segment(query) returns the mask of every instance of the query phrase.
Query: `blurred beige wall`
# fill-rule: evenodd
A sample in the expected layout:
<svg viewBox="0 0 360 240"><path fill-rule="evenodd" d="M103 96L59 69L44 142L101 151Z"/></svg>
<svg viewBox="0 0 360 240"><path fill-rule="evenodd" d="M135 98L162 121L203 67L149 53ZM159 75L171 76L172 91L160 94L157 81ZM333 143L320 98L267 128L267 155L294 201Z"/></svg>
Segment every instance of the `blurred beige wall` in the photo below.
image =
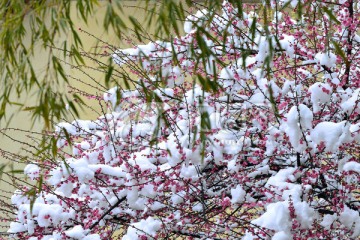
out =
<svg viewBox="0 0 360 240"><path fill-rule="evenodd" d="M17 130L9 130L3 131L8 121L9 123L8 128L30 130L34 132L41 132L43 129L43 121L36 121L34 125L32 122L30 112L19 111L18 105L8 106L6 114L8 118L0 122L0 129L2 129L0 133L0 164L13 162L15 169L22 170L24 166L13 161L9 155L4 153L1 149L18 154L26 155L26 151L22 150L25 145L19 142L29 143L36 146L36 142L28 138L29 133L24 133ZM83 43L83 52L93 52L95 45L104 46L104 44L98 43L96 37L107 43L111 44L120 48L128 46L120 41L118 37L112 31L108 32L105 31L102 24L106 11L106 6L107 2L100 2L100 6L96 8L96 14L88 20L88 24L85 23L76 15L75 1L72 10L72 15L77 19L75 22L76 28L80 28L94 35L95 37L83 33L79 32L80 37ZM86 92L95 93L101 95L104 93L86 84L95 85L93 81L87 76L68 65L65 68L66 74L81 79L84 83L79 82L71 79L69 84ZM131 26L127 16L133 16L141 21L145 17L144 10L140 9L145 6L144 1L126 1L122 1L125 24ZM47 63L47 52L38 47L35 51L37 53L33 59L36 73L41 75ZM11 97L12 99L23 103L27 106L33 106L36 102L37 93L33 92L27 96L24 94L19 97L14 93ZM10 179L4 176L3 181L0 182L0 188L2 192L0 196L10 197L15 189L7 181ZM82 69L99 83L103 83L105 78L103 73L91 70L87 67ZM100 115L86 109L80 112L80 119L96 119ZM63 40L72 41L69 37L63 34L61 37L55 40L60 47ZM95 101L90 101L85 99L86 103L99 111L100 109L99 104ZM1 232L6 232L9 223L3 222L0 225L0 239L2 239ZM98 66L92 61L85 59L86 65L93 67ZM110 57L103 57L98 59L106 63ZM64 83L63 90L67 92L68 88ZM62 53L58 51L57 55L61 57ZM0 215L3 216L2 211L0 206ZM70 116L68 120L71 121L74 119ZM31 40L25 39L25 44ZM8 138L4 134L9 136Z"/></svg>
<svg viewBox="0 0 360 240"><path fill-rule="evenodd" d="M96 37L107 43L111 44L120 48L126 47L112 31L107 33L102 26L102 22L106 13L106 2L100 1L101 5L96 10L95 16L90 18L87 25L77 17L76 28L80 28L94 35L90 36L85 33L79 32L80 37L83 43L83 52L92 52L96 45L103 46L106 44L98 43ZM1 121L0 129L6 127L6 122L9 122L8 128L16 128L37 131L43 130L43 122L37 121L33 126L31 119L31 113L19 110L18 106L14 105L8 107L6 113L8 118ZM84 83L81 83L71 78L69 84L86 92L104 94L87 84L96 85L90 78L79 71L73 68L69 65L65 65L65 69L66 73L75 78L81 79ZM122 5L125 13L124 19L126 24L131 25L126 15L132 16L141 20L144 16L144 11L140 8L144 6L143 1L133 1L122 1ZM33 58L36 73L41 75L47 63L47 53L39 47L34 51L38 53ZM19 144L5 137L0 132L0 149L5 149L12 152L18 152L20 148ZM21 95L19 99L15 93L10 97L16 101L25 103L26 106L31 106L35 104L37 95L35 91L25 96L25 94ZM90 68L83 67L82 69L99 83L103 84L105 77L103 73L91 70ZM93 119L99 116L85 109L85 111L80 111L80 118L85 119ZM19 131L6 131L5 133L21 141L25 139ZM73 41L67 36L63 35L55 41L60 45L66 38L68 42ZM88 67L96 67L97 65L92 61L85 58L85 62ZM101 57L97 58L104 63L108 62L109 57ZM75 1L72 14L76 20ZM97 103L94 101L86 101L87 103L92 104L96 107ZM0 164L5 161L0 153ZM63 89L66 92L69 88L64 84ZM58 52L57 54L60 58L63 53ZM71 115L68 120L72 120ZM25 42L30 40L26 38Z"/></svg>

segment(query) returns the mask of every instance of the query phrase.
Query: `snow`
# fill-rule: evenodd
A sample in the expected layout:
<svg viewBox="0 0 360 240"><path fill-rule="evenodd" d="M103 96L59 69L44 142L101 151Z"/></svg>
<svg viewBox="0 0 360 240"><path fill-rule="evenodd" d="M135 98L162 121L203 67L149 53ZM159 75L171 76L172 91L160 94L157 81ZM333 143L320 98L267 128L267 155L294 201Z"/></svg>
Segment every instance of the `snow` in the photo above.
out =
<svg viewBox="0 0 360 240"><path fill-rule="evenodd" d="M325 150L328 152L333 152L337 151L341 144L349 142L351 140L351 136L349 128L350 128L350 124L345 121L343 121L338 123L330 122L322 122L316 125L314 129L311 132L311 138L314 143L319 144L322 142L325 143Z"/></svg>
<svg viewBox="0 0 360 240"><path fill-rule="evenodd" d="M243 238L241 239L244 240L253 240L258 239L256 235L255 237L251 232L247 231L246 232Z"/></svg>
<svg viewBox="0 0 360 240"><path fill-rule="evenodd" d="M245 60L244 58L240 58L237 62L237 66L245 66L247 70L248 69L251 70L256 66L255 62L256 64L256 59L255 57L247 56L246 56ZM226 69L225 67L224 69Z"/></svg>
<svg viewBox="0 0 360 240"><path fill-rule="evenodd" d="M326 214L323 218L322 222L319 224L324 227L324 228L329 230L334 221L338 218L337 217L336 215Z"/></svg>
<svg viewBox="0 0 360 240"><path fill-rule="evenodd" d="M249 102L258 106L264 105L265 101L265 97L263 93L259 92L255 93L254 96L253 94L249 100Z"/></svg>
<svg viewBox="0 0 360 240"><path fill-rule="evenodd" d="M287 181L290 180L294 181L295 179L294 175L293 175L297 168L293 167L289 167L291 168L282 169L275 175L269 178L269 179L266 184L266 186L274 186L283 188L290 187L288 186L292 184Z"/></svg>
<svg viewBox="0 0 360 240"><path fill-rule="evenodd" d="M294 48L295 40L294 36L284 35L283 34L283 39L279 41L281 46L286 52L287 55L292 58L294 57L294 52L295 52Z"/></svg>
<svg viewBox="0 0 360 240"><path fill-rule="evenodd" d="M83 238L81 239L83 240L101 240L101 239L99 234L91 234L87 236Z"/></svg>
<svg viewBox="0 0 360 240"><path fill-rule="evenodd" d="M77 225L75 226L69 230L65 231L65 235L72 238L77 239L84 239L85 235L85 231L81 225Z"/></svg>
<svg viewBox="0 0 360 240"><path fill-rule="evenodd" d="M360 103L359 99L360 95L360 89L356 89L353 93L351 97L347 100L345 101L341 104L341 108L348 114L352 113L354 111L358 110L360 107Z"/></svg>
<svg viewBox="0 0 360 240"><path fill-rule="evenodd" d="M191 15L186 18L184 25L184 29L185 33L190 33L195 30L197 26L202 26L202 25L201 21L207 17L208 11L205 9L201 10L199 10L195 15ZM195 28L194 26L195 24Z"/></svg>
<svg viewBox="0 0 360 240"><path fill-rule="evenodd" d="M315 211L308 203L303 201L299 201L294 198L294 206L296 214L296 218L300 224L300 227L304 229L307 229L311 228L312 225L314 220L318 218L318 214Z"/></svg>
<svg viewBox="0 0 360 240"><path fill-rule="evenodd" d="M336 55L331 52L327 52L329 53L318 53L315 55L315 59L317 60L320 65L323 65L329 68L335 67L336 65Z"/></svg>
<svg viewBox="0 0 360 240"><path fill-rule="evenodd" d="M75 136L88 133L93 129L94 129L97 127L96 122L88 120L76 120L71 123L63 122L60 123L55 126L55 132L60 133L65 130L66 130L69 135L73 135Z"/></svg>
<svg viewBox="0 0 360 240"><path fill-rule="evenodd" d="M76 127L74 126L70 123L63 122L58 124L57 125L55 128L56 130L54 131L59 132L61 132L64 128L69 134L73 135L77 134Z"/></svg>
<svg viewBox="0 0 360 240"><path fill-rule="evenodd" d="M113 167L108 165L102 164L94 164L96 165L91 164L87 166L89 167L88 168L94 172L98 170L100 170L101 173L104 174L115 177L119 177L123 178L126 177L126 172L121 168L123 167Z"/></svg>
<svg viewBox="0 0 360 240"><path fill-rule="evenodd" d="M350 131L354 139L354 141L359 142L360 142L360 123L356 123L358 124L352 124L350 127Z"/></svg>
<svg viewBox="0 0 360 240"><path fill-rule="evenodd" d="M313 114L310 109L306 106L302 104L300 104L298 108L299 108L300 121L300 125L301 125L303 129L307 130L312 129Z"/></svg>
<svg viewBox="0 0 360 240"><path fill-rule="evenodd" d="M38 165L34 164L28 164L24 169L24 174L25 174L32 180L37 179L40 175L40 169Z"/></svg>
<svg viewBox="0 0 360 240"><path fill-rule="evenodd" d="M273 203L269 204L266 208L266 212L263 215L256 219L250 222L252 223L262 227L267 228L273 230L277 232L282 231L288 231L292 228L291 227L290 215L287 202L275 202L277 203Z"/></svg>
<svg viewBox="0 0 360 240"><path fill-rule="evenodd" d="M104 100L109 102L111 103L114 108L117 101L117 96L116 91L117 93L118 89L117 87L114 87L108 90L108 91L104 93L103 98Z"/></svg>
<svg viewBox="0 0 360 240"><path fill-rule="evenodd" d="M63 177L63 173L60 168L56 168L56 169L51 170L49 174L49 176L51 176L47 181L48 183L52 185L56 185L60 183L62 181Z"/></svg>
<svg viewBox="0 0 360 240"><path fill-rule="evenodd" d="M270 43L273 47L274 46L273 41L275 39L271 38L270 40L265 37L258 37L258 39L254 41L258 42L259 46L258 49L258 53L256 56L256 61L258 61L260 63L264 63L266 58L267 58L268 54L269 52L270 54Z"/></svg>
<svg viewBox="0 0 360 240"><path fill-rule="evenodd" d="M32 213L30 210L30 204L19 204L19 211L17 216L19 221L30 234L34 231L34 219L37 223L40 227L47 227L58 224L61 222L65 222L74 217L74 211L72 210L68 211L64 211L63 207L58 204L45 204L43 198L37 198L33 206ZM18 224L11 224L8 232L14 233L22 229Z"/></svg>
<svg viewBox="0 0 360 240"><path fill-rule="evenodd" d="M232 197L231 201L233 204L238 203L242 203L245 199L246 192L244 190L240 185L236 185L238 186L235 189L231 189L231 193Z"/></svg>
<svg viewBox="0 0 360 240"><path fill-rule="evenodd" d="M352 161L351 162L347 162L343 167L343 171L353 171L359 173L360 173L360 163Z"/></svg>
<svg viewBox="0 0 360 240"><path fill-rule="evenodd" d="M283 85L282 91L282 95L286 95L287 94L292 90L294 90L295 86L295 81L292 81L286 80Z"/></svg>
<svg viewBox="0 0 360 240"><path fill-rule="evenodd" d="M185 77L182 73L181 71L182 71L178 66L174 66L176 67L171 68L171 71L168 78L168 82L167 84L169 88L173 88L174 86L178 86L184 83Z"/></svg>
<svg viewBox="0 0 360 240"><path fill-rule="evenodd" d="M139 222L131 224L126 233L123 237L122 239L125 240L135 240L140 239L141 234L142 235L149 235L153 237L155 236L157 231L160 229L162 224L159 220L153 218L153 217L149 217L146 219L144 219Z"/></svg>
<svg viewBox="0 0 360 240"><path fill-rule="evenodd" d="M299 152L303 151L304 147L304 146L305 145L300 143L300 139L304 136L302 136L302 131L300 130L307 130L312 128L313 115L310 109L306 106L302 104L298 105L300 106L293 106L287 114L286 117L286 122L282 123L282 127L289 137L291 143L295 150Z"/></svg>
<svg viewBox="0 0 360 240"><path fill-rule="evenodd" d="M192 209L193 211L198 212L202 212L203 210L203 205L200 203L196 204L192 207Z"/></svg>
<svg viewBox="0 0 360 240"><path fill-rule="evenodd" d="M72 162L69 164L72 169L74 169L74 172L75 174L78 178L80 182L81 183L86 182L94 178L94 171L89 168L89 166L88 162L84 159L83 158Z"/></svg>
<svg viewBox="0 0 360 240"><path fill-rule="evenodd" d="M70 197L72 195L72 191L74 188L74 187L73 183L69 182L65 182L61 184L60 187L59 187L55 190L59 192L63 195L67 197Z"/></svg>
<svg viewBox="0 0 360 240"><path fill-rule="evenodd" d="M297 6L300 1L298 0L288 0L285 2L290 2L291 6L294 8Z"/></svg>
<svg viewBox="0 0 360 240"><path fill-rule="evenodd" d="M331 95L332 89L330 85L325 83L316 83L311 86L310 86L308 91L310 92L311 96L311 101L313 105L313 110L315 113L320 111L321 109L321 104L325 104L328 103L331 97Z"/></svg>
<svg viewBox="0 0 360 240"><path fill-rule="evenodd" d="M354 226L354 232L352 236L354 237L359 235L360 233L360 216L358 211L353 210L346 206L344 206L344 210L343 211L340 215L339 217L339 221L345 226L350 229Z"/></svg>
<svg viewBox="0 0 360 240"><path fill-rule="evenodd" d="M141 195L149 198L155 198L158 193L154 190L154 186L151 184L147 184L141 189L140 193Z"/></svg>
<svg viewBox="0 0 360 240"><path fill-rule="evenodd" d="M115 52L112 56L115 63L121 66L122 65L126 63L128 61L136 61L134 57L141 56L139 55L149 56L152 52L156 50L156 47L162 48L161 46L161 42L149 42L148 44L144 45L139 45L135 48L123 49L115 51ZM145 68L148 66L149 62L144 60L142 63L143 67Z"/></svg>
<svg viewBox="0 0 360 240"><path fill-rule="evenodd" d="M198 174L198 173L195 166L193 165L188 166L184 165L183 165L181 169L180 176L186 179L191 179L192 181L196 181L198 177L197 178Z"/></svg>
<svg viewBox="0 0 360 240"><path fill-rule="evenodd" d="M16 205L18 207L23 204L28 203L29 203L29 201L28 197L23 195L22 193L23 192L19 190L15 190L14 194L11 197L11 204Z"/></svg>
<svg viewBox="0 0 360 240"><path fill-rule="evenodd" d="M291 221L289 207L289 201L285 201L281 202L272 203L268 204L266 208L266 212L258 218L251 222L265 228L271 229L277 232L282 232L280 231L289 232L291 229ZM300 224L302 229L306 229L310 228L313 222L317 217L314 209L310 207L308 203L300 201L294 199L293 205L295 209L296 218Z"/></svg>
<svg viewBox="0 0 360 240"><path fill-rule="evenodd" d="M236 160L232 159L234 160L230 160L227 165L228 170L232 173L233 173L237 172L240 168L240 165L238 164L236 164Z"/></svg>
<svg viewBox="0 0 360 240"><path fill-rule="evenodd" d="M177 205L183 202L184 200L184 196L187 194L183 191L180 192L172 194L171 199L172 203L176 205Z"/></svg>
<svg viewBox="0 0 360 240"><path fill-rule="evenodd" d="M283 231L281 231L276 233L275 233L273 237L270 239L275 240L292 240L292 238L291 234Z"/></svg>
<svg viewBox="0 0 360 240"><path fill-rule="evenodd" d="M134 187L130 190L132 191L127 191L127 194L126 199L128 204L131 209L136 210L144 210L145 208L145 199L140 197L139 198L138 188L136 187Z"/></svg>
<svg viewBox="0 0 360 240"><path fill-rule="evenodd" d="M10 233L15 233L22 232L26 230L26 227L21 223L15 222L11 222L10 225L10 227L8 231Z"/></svg>
<svg viewBox="0 0 360 240"><path fill-rule="evenodd" d="M300 200L301 198L301 194L302 190L300 185L298 184L292 183L296 181L296 176L294 176L294 172L298 169L294 167L290 167L285 169L281 169L277 174L269 178L265 186L269 187L270 188L275 188L278 193L282 196L283 200L289 200L291 196L292 200Z"/></svg>

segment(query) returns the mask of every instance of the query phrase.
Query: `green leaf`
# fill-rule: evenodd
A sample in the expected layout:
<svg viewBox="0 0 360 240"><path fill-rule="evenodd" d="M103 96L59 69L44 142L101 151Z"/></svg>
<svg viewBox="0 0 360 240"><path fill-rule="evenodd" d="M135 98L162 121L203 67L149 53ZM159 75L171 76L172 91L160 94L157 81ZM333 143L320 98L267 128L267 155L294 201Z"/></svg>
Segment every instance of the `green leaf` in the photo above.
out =
<svg viewBox="0 0 360 240"><path fill-rule="evenodd" d="M52 157L55 159L56 158L58 153L57 154L58 149L57 144L57 139L55 138L51 138L51 146L52 144L51 148L52 152Z"/></svg>
<svg viewBox="0 0 360 240"><path fill-rule="evenodd" d="M6 169L7 164L0 164L0 183L2 180L2 176L4 172L5 167Z"/></svg>
<svg viewBox="0 0 360 240"><path fill-rule="evenodd" d="M66 141L68 142L69 146L72 146L72 141L70 135L66 129L64 127L62 130L63 134L64 133Z"/></svg>
<svg viewBox="0 0 360 240"><path fill-rule="evenodd" d="M38 190L38 191L36 192L41 193L43 185L43 177L41 174L37 182Z"/></svg>
<svg viewBox="0 0 360 240"><path fill-rule="evenodd" d="M256 24L257 20L255 16L250 27L249 31L251 35L251 41L254 41L255 37L256 29Z"/></svg>
<svg viewBox="0 0 360 240"><path fill-rule="evenodd" d="M36 188L34 187L30 189L31 190L26 191L24 195L28 197L30 201L30 213L32 214L34 204L36 200Z"/></svg>
<svg viewBox="0 0 360 240"><path fill-rule="evenodd" d="M322 11L325 11L329 18L338 24L340 24L340 21L334 16L333 12L326 7L321 8L324 10Z"/></svg>
<svg viewBox="0 0 360 240"><path fill-rule="evenodd" d="M75 60L79 66L80 62L81 64L85 65L85 62L79 51L78 51L76 47L72 46L71 47L71 56L72 54L75 58Z"/></svg>
<svg viewBox="0 0 360 240"><path fill-rule="evenodd" d="M80 116L78 111L76 107L72 101L69 101L68 103L70 110L74 113L76 117L79 117Z"/></svg>
<svg viewBox="0 0 360 240"><path fill-rule="evenodd" d="M269 99L273 109L274 113L275 116L278 121L279 121L280 116L279 113L277 105L273 94L273 90L271 85L270 83L268 87L269 91Z"/></svg>
<svg viewBox="0 0 360 240"><path fill-rule="evenodd" d="M349 66L349 62L347 57L345 53L338 43L332 40L333 41L331 41L335 48L335 53L340 56L347 66L348 64Z"/></svg>
<svg viewBox="0 0 360 240"><path fill-rule="evenodd" d="M10 170L9 173L14 174L23 174L24 172L24 170L20 170L16 169L17 170Z"/></svg>
<svg viewBox="0 0 360 240"><path fill-rule="evenodd" d="M135 33L138 40L139 41L141 42L142 40L142 28L140 24L137 20L137 19L131 16L129 18L130 21L133 25L134 29L133 29Z"/></svg>
<svg viewBox="0 0 360 240"><path fill-rule="evenodd" d="M114 68L112 65L112 64L111 62L108 66L108 68L106 72L105 79L105 85L108 89L110 86L110 81Z"/></svg>

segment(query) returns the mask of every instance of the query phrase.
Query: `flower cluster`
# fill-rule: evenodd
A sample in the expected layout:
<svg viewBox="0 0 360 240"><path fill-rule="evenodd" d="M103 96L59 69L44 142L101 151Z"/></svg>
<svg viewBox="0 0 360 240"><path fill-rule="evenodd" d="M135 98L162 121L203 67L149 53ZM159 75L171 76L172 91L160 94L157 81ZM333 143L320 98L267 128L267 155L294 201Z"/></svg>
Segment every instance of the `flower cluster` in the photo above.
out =
<svg viewBox="0 0 360 240"><path fill-rule="evenodd" d="M359 160L360 150L360 37L357 33L360 19L359 3L353 0L327 1L270 1L273 17L266 8L262 16L224 1L221 13L203 9L186 18L183 36L174 37L171 41L152 41L145 45L115 51L112 58L121 68L132 72L138 78L131 89L112 88L102 97L111 110L94 121L76 120L71 123L59 123L56 130L57 144L61 156L56 163L49 161L47 168L39 169L34 163L26 168L26 174L34 180L43 176L42 191L38 193L34 202L25 195L26 189L17 190L11 199L17 210L17 216L9 231L22 239L108 239L117 234L125 239L163 239L181 237L209 239L355 239L360 235L359 196L360 166ZM72 147L72 153L65 153L69 143ZM300 10L303 15L295 19Z"/></svg>

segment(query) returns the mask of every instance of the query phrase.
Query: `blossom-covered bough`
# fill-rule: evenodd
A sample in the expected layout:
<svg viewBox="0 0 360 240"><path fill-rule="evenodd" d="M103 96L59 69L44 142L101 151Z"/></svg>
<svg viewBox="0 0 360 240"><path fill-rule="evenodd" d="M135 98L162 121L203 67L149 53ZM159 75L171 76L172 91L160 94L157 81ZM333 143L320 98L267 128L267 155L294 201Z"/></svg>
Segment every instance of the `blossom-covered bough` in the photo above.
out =
<svg viewBox="0 0 360 240"><path fill-rule="evenodd" d="M129 89L113 88L104 94L103 99L108 105L108 112L94 121L78 120L56 124L58 160L41 164L41 169L35 161L24 169L30 179L41 181L41 189L33 200L28 196L28 187L16 191L12 198L16 211L16 217L8 230L13 236L22 239L108 239L118 237L124 239L173 239L179 238L200 239L355 239L360 235L359 199L360 162L360 116L360 38L358 31L360 15L359 2L351 0L327 1L271 1L264 3L264 11L260 13L235 3L223 2L221 11L199 8L186 18L183 35L167 41L152 41L147 44L115 51L113 57L121 72L131 71L136 77ZM66 154L69 143L73 150Z"/></svg>

